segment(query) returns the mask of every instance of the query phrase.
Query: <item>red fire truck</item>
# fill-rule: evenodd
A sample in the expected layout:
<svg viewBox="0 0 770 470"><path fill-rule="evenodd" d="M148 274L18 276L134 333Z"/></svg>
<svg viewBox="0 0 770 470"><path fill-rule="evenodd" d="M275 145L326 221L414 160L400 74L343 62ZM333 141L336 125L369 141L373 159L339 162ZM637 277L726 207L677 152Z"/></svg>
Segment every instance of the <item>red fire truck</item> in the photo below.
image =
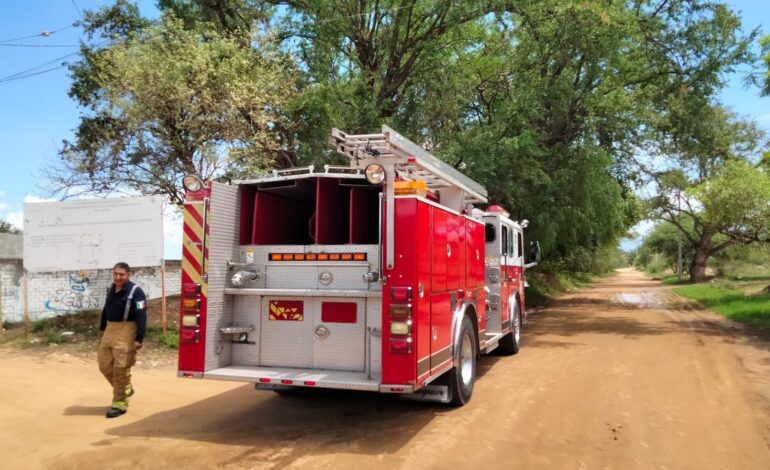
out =
<svg viewBox="0 0 770 470"><path fill-rule="evenodd" d="M519 351L522 323L526 321L524 298L525 272L523 229L527 222L516 223L497 205L483 211L473 206L488 203L485 188L384 125L380 134L352 135L333 129L329 143L351 161L349 166L295 168L232 184L204 183L194 176L185 177L184 226L178 376L254 382L257 388L283 392L302 386L395 393L418 399L465 404L472 397L478 355L498 350L511 355Z"/></svg>

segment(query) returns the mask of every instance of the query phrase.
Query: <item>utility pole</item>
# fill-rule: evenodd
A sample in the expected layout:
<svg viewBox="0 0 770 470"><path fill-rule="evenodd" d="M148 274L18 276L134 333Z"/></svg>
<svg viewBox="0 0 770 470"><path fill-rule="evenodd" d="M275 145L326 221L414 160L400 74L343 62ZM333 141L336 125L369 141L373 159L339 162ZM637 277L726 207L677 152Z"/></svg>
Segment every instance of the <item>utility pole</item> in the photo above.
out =
<svg viewBox="0 0 770 470"><path fill-rule="evenodd" d="M677 275L681 278L683 274L682 257L682 234L681 230L677 230L678 238L678 246L677 269ZM679 192L677 193L678 205L678 213L679 225L681 228L681 193Z"/></svg>

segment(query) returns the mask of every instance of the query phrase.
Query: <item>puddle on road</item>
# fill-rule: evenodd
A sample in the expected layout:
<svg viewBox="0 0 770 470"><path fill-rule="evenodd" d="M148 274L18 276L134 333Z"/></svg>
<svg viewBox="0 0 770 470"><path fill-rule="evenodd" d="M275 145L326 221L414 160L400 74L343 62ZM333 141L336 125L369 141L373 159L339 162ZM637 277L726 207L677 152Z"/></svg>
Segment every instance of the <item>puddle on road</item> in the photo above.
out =
<svg viewBox="0 0 770 470"><path fill-rule="evenodd" d="M666 301L655 293L651 292L643 292L639 293L621 293L614 295L610 298L610 302L622 305L628 308L665 308L667 303Z"/></svg>
<svg viewBox="0 0 770 470"><path fill-rule="evenodd" d="M637 294L623 293L615 296L612 300L613 302L643 306L644 304L644 300L641 295Z"/></svg>

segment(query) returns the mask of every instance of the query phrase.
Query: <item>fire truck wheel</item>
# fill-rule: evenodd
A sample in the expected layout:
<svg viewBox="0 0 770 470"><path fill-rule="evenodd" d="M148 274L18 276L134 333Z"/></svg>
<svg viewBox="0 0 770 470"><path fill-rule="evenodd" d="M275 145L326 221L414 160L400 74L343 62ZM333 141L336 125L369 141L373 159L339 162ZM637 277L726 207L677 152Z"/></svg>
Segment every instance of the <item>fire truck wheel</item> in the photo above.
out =
<svg viewBox="0 0 770 470"><path fill-rule="evenodd" d="M521 331L521 313L518 301L514 302L513 311L511 317L511 332L506 335L500 340L498 350L502 353L508 355L514 355L518 353L520 349Z"/></svg>
<svg viewBox="0 0 770 470"><path fill-rule="evenodd" d="M474 330L470 318L466 315L462 320L458 346L455 349L455 366L450 372L451 404L457 406L461 406L465 404L470 400L473 390L476 377L477 344L474 335Z"/></svg>

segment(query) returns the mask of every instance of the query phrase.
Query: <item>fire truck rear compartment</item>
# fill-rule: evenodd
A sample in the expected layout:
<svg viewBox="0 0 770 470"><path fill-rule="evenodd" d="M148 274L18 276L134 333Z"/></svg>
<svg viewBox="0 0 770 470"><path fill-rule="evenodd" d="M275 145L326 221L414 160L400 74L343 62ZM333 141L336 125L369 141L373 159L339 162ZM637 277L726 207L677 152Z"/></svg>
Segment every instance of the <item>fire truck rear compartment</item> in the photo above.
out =
<svg viewBox="0 0 770 470"><path fill-rule="evenodd" d="M240 245L293 245L373 244L378 242L379 208L378 204L380 187L369 185L359 178L312 177L264 182L241 186L241 221L239 235Z"/></svg>
<svg viewBox="0 0 770 470"><path fill-rule="evenodd" d="M205 377L227 380L252 381L262 386L281 385L377 390L381 381L381 285L367 280L366 274L379 271L379 187L361 185L362 180L351 178L309 177L285 181L264 182L235 186L239 220L235 220L237 239L233 238L227 270L217 269L216 234L212 232L209 277L209 284L220 282L214 276L224 276L222 299L209 298ZM238 287L232 283L232 277L240 268L254 274ZM222 211L217 211L219 190L212 193L212 229ZM328 259L307 261L306 254L338 255ZM233 195L229 188L221 188L226 198Z"/></svg>

